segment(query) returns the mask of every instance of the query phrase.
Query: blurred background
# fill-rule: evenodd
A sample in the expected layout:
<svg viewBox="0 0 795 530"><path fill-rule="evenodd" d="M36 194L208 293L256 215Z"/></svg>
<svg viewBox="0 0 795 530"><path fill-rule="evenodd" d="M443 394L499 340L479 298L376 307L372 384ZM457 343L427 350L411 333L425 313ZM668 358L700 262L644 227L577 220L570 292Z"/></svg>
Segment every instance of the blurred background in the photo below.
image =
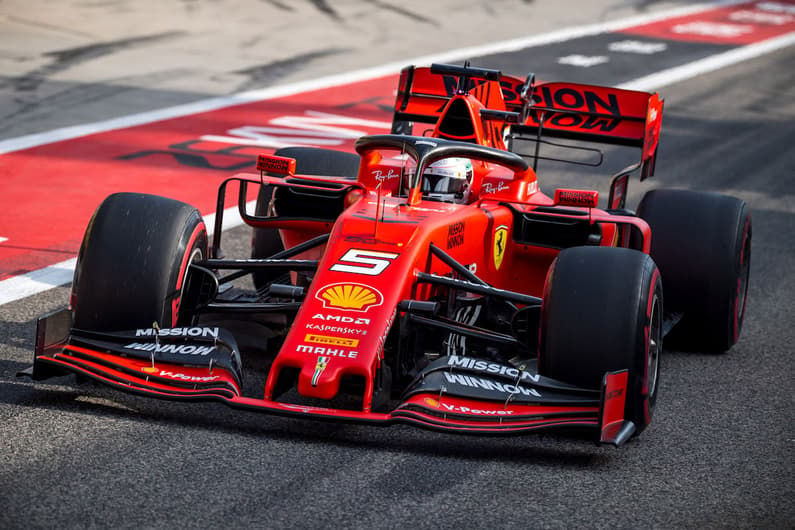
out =
<svg viewBox="0 0 795 530"><path fill-rule="evenodd" d="M209 97L316 78L457 49L545 33L564 27L596 23L693 3L646 0L327 0L107 0L103 1L53 0L0 0L0 139L175 105Z"/></svg>

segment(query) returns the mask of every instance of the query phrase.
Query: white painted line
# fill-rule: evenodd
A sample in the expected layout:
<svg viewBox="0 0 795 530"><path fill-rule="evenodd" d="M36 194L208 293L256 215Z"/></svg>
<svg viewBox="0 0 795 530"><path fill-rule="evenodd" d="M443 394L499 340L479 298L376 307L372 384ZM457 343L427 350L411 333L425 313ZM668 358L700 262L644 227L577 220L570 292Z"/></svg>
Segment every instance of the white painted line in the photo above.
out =
<svg viewBox="0 0 795 530"><path fill-rule="evenodd" d="M239 213L237 206L224 209L222 225L222 232L243 225L244 223ZM203 217L207 230L208 236L212 236L214 232L215 220L216 216L214 212ZM246 212L250 213L254 211L256 205L256 201L251 201L246 204Z"/></svg>
<svg viewBox="0 0 795 530"><path fill-rule="evenodd" d="M419 57L375 67L282 86L250 91L223 97L207 99L172 107L125 116L98 122L77 125L0 141L0 155L24 149L98 133L150 123L223 108L240 104L289 96L304 92L363 81L397 73L408 64L428 64L434 62L448 62L461 60L476 56L509 52L558 42L562 42L585 36L615 31L679 16L693 14L720 6L742 3L749 0L727 0L719 2L702 3L655 13L607 22L563 29L538 36L521 38L455 50L443 53Z"/></svg>
<svg viewBox="0 0 795 530"><path fill-rule="evenodd" d="M665 70L619 85L618 87L632 90L647 91L656 90L660 88L748 60L759 57L763 55L795 44L795 31L784 35L735 49L686 64Z"/></svg>
<svg viewBox="0 0 795 530"><path fill-rule="evenodd" d="M452 51L446 54L417 58L413 60L297 84L244 93L224 98L216 98L186 105L43 133L0 142L0 154L90 134L221 108L240 103L284 96L331 86L361 81L396 72L407 64L423 64L456 60L461 58L516 50L554 42L561 42L586 35L618 30L624 28L697 12L717 6L742 3L747 0L731 0L710 4L701 4L647 16L635 17L609 23L567 29L532 38L514 40L487 46ZM620 88L649 91L775 51L795 43L795 32L733 50L625 83ZM72 281L76 258L0 282L0 306ZM224 211L223 231L243 225L235 206ZM204 217L209 232L213 231L215 214L210 214Z"/></svg>
<svg viewBox="0 0 795 530"><path fill-rule="evenodd" d="M0 306L53 288L71 282L77 258L73 258L66 261L22 275L3 280L0 284Z"/></svg>

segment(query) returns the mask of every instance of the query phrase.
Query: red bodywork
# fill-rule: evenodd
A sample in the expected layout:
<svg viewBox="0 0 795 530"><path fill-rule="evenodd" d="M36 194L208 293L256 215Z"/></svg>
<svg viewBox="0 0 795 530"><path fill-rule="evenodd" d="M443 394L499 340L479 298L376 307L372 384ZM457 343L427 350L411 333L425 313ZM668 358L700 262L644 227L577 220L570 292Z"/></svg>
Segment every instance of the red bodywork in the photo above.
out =
<svg viewBox="0 0 795 530"><path fill-rule="evenodd" d="M516 382L494 385L482 377L454 375L452 366L446 380L496 388L527 397L524 401L471 399L441 392L412 391L391 409L373 410L387 351L399 349L398 322L407 315L400 302L445 300L448 288L421 280L422 274L449 278L452 268L430 251L434 246L471 271L489 287L543 299L546 273L560 249L542 237L538 240L524 224L549 222L580 224L590 237L589 244L637 247L648 254L650 242L649 226L638 217L597 209L598 193L585 190L557 190L552 197L540 192L534 169L511 158L479 160L473 155L474 172L467 205L424 200L416 165L428 166L435 159L408 157L385 135L356 142L361 161L356 181L335 176L294 176L294 160L262 155L257 167L270 176L239 174L223 184L250 186L269 185L305 193L332 188L344 195L344 208L334 220L303 217L254 216L246 210L246 192L241 193L240 212L246 222L256 228L277 228L286 250L326 233L329 241L290 258L297 260L317 260L317 267L273 359L260 396L244 396L237 378L231 369L157 363L104 351L86 341L64 340L53 330L55 316L41 321L35 364L84 374L121 389L162 397L189 399L220 399L232 405L294 415L382 423L404 422L451 431L474 432L511 432L563 426L598 428L601 441L615 441L623 420L623 400L611 396L625 394L626 372L607 373L602 389L587 389L561 400L544 398L543 376L515 368ZM565 83L542 83L505 76L497 80L475 75L460 81L427 68L410 68L402 72L395 108L395 120L428 124L427 138L411 137L411 145L449 140L505 152L510 133L542 134L640 147L642 177L652 174L663 105L656 94ZM337 397L346 381L360 382L361 400L359 409L337 408L322 404ZM291 373L298 394L311 402L291 403L279 398L281 377ZM619 174L611 190L610 207L623 206L627 175ZM498 363L485 364L482 373L496 372ZM561 384L552 394L564 394L567 386Z"/></svg>

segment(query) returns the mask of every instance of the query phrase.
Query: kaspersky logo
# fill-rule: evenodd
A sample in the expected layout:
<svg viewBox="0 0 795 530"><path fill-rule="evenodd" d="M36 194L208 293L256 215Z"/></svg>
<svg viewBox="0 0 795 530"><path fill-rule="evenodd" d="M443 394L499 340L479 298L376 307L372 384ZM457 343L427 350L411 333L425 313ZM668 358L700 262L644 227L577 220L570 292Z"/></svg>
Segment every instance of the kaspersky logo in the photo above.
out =
<svg viewBox="0 0 795 530"><path fill-rule="evenodd" d="M319 356L316 363L314 373L312 377L311 384L313 387L317 387L317 382L320 376L323 372L327 366L331 357Z"/></svg>
<svg viewBox="0 0 795 530"><path fill-rule="evenodd" d="M316 295L316 298L322 301L324 308L331 308L352 311L367 311L371 307L378 306L383 303L383 297L379 291L375 289L361 284L351 283L339 283L326 286L319 290Z"/></svg>

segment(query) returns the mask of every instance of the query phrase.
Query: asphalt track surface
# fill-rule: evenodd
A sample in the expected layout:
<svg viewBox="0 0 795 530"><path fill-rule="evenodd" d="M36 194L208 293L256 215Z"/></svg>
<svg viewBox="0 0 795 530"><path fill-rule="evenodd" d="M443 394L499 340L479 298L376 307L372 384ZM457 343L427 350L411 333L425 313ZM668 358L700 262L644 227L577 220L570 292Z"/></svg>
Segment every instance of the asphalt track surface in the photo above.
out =
<svg viewBox="0 0 795 530"><path fill-rule="evenodd" d="M660 396L654 422L641 436L622 448L600 447L580 438L554 435L495 438L445 435L406 427L377 428L298 421L227 409L221 405L164 402L124 395L91 384L75 387L69 377L38 385L13 376L30 362L36 316L66 304L69 287L60 287L0 307L0 438L3 452L0 467L0 527L207 527L476 528L531 527L782 528L795 526L793 491L795 376L791 361L794 332L791 304L795 294L795 158L790 147L795 134L795 48L791 47L664 88L665 116L656 178L645 184L631 183L630 207L651 187L678 187L731 193L748 201L753 217L752 273L746 319L741 340L726 356L667 351L663 359ZM547 79L568 73L596 81L621 83L634 77L631 72L578 70L563 73L555 62L560 50L535 49L472 60L476 63L521 73L531 68ZM226 249L245 252L250 232L242 227L225 234ZM604 186L604 179L569 172L554 178L563 184ZM547 9L544 3L526 9Z"/></svg>

